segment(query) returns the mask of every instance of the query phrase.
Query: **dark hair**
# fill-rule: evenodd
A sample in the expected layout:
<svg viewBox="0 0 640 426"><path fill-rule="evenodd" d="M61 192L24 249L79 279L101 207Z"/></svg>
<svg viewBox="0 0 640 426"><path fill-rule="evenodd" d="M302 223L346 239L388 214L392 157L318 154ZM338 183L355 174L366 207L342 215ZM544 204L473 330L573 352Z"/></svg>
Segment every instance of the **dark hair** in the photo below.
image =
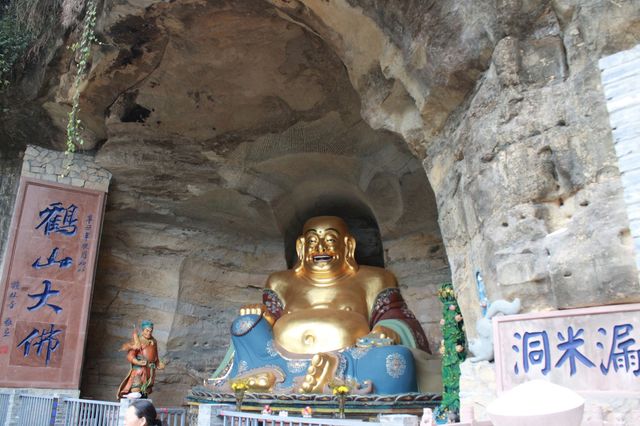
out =
<svg viewBox="0 0 640 426"><path fill-rule="evenodd" d="M156 419L157 415L156 409L150 401L143 399L139 399L133 401L130 405L134 407L135 414L139 418L145 418L149 426L162 426L162 420Z"/></svg>

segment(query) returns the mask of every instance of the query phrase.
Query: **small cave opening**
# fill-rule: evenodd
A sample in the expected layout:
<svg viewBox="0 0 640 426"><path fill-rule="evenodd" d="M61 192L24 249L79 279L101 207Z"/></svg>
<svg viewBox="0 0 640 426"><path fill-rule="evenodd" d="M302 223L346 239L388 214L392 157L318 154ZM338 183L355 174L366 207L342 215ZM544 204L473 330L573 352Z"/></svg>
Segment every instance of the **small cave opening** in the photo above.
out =
<svg viewBox="0 0 640 426"><path fill-rule="evenodd" d="M112 107L110 107L109 116L118 117L119 121L125 123L144 123L154 110L153 108L150 109L143 106L136 102L139 92L135 90L123 93L114 103Z"/></svg>
<svg viewBox="0 0 640 426"><path fill-rule="evenodd" d="M127 106L124 111L120 118L120 122L131 122L144 123L151 113L152 111L138 104L134 103Z"/></svg>

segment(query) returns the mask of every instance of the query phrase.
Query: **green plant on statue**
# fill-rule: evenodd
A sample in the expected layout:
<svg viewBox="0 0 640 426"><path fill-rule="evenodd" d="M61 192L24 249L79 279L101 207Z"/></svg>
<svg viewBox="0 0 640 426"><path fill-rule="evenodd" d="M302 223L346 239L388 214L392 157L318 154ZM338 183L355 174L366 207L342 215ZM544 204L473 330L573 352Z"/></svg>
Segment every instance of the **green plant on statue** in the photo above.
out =
<svg viewBox="0 0 640 426"><path fill-rule="evenodd" d="M466 341L464 333L464 321L451 283L443 283L438 292L439 299L443 304L443 317L440 322L442 329L443 340L439 351L442 356L442 369L443 391L441 406L437 410L437 418L440 420L448 419L449 414L458 415L460 408L459 393L460 369L460 365L466 357Z"/></svg>

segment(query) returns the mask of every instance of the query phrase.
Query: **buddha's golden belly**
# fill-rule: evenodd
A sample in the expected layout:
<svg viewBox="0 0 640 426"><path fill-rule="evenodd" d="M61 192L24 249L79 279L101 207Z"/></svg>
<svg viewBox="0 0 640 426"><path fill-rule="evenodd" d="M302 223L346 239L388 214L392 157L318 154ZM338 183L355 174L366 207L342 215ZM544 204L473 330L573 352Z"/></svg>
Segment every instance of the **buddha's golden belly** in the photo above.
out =
<svg viewBox="0 0 640 426"><path fill-rule="evenodd" d="M310 309L286 314L277 320L273 328L276 341L284 348L290 352L302 354L312 354L340 349L354 345L357 339L368 334L369 330L366 318L362 315L352 311L333 309Z"/></svg>

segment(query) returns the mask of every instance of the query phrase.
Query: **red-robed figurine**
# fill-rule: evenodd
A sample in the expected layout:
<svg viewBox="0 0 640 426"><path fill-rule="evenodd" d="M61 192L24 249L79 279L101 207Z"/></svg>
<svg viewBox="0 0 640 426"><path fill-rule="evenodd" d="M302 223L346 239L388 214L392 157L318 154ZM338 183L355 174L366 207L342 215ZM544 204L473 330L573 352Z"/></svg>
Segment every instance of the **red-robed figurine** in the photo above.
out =
<svg viewBox="0 0 640 426"><path fill-rule="evenodd" d="M117 395L118 398L128 397L129 398L136 398L145 397L152 392L152 388L155 380L155 369L164 369L164 364L159 360L158 355L157 341L152 337L153 327L153 322L145 320L141 322L142 333L138 333L137 329L134 329L131 341L126 343L122 346L122 350L127 351L127 359L131 366L129 372L119 387Z"/></svg>

